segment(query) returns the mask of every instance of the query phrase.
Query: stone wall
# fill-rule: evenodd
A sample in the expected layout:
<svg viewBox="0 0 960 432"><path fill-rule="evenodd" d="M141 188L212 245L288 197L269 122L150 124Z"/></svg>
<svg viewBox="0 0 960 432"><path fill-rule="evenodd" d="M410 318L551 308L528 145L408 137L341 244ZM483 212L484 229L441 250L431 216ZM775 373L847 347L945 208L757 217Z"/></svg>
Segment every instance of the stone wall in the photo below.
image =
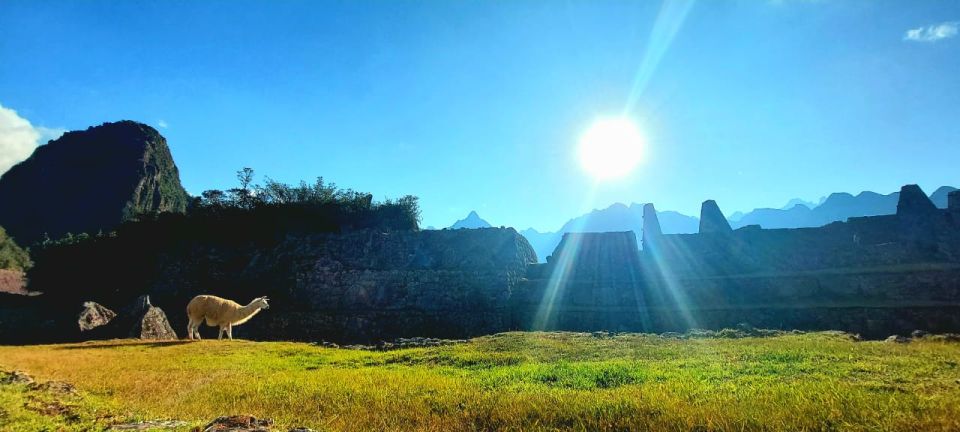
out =
<svg viewBox="0 0 960 432"><path fill-rule="evenodd" d="M662 235L653 219L645 221L644 248L641 252L625 243L632 233L579 234L564 239L545 265L533 267L513 298L512 329L606 330L660 332L696 328L723 328L746 322L758 327L848 330L874 338L917 329L960 332L960 254L960 220L953 210L937 210L919 188L910 185L902 189L898 215L855 218L818 228L764 230L751 226L733 231L716 222L701 225L703 232L696 234ZM703 214L721 214L715 202L706 201Z"/></svg>
<svg viewBox="0 0 960 432"><path fill-rule="evenodd" d="M27 336L34 328L47 342L68 334L84 301L93 301L117 310L145 293L165 311L176 333L185 335L185 305L196 294L213 294L246 303L258 296L269 296L272 307L233 331L236 337L264 340L329 340L339 342L373 342L413 336L459 338L510 330L599 330L658 332L729 327L745 322L757 327L812 330L838 329L879 337L916 330L960 332L960 220L956 207L931 210L923 193L904 188L898 215L856 218L819 228L762 230L751 226L731 231L718 222L705 224L703 234L663 235L654 216L644 222L643 251L632 232L566 234L546 264L539 264L531 245L513 229L496 229L386 232L369 230L333 234L299 235L263 242L230 239L228 243L174 242L138 259L141 269L107 272L84 269L59 269L77 288L70 298L44 296L0 301L0 340L38 341ZM710 200L704 213L717 217L720 208ZM204 337L213 337L217 331L203 327ZM643 213L655 215L652 205Z"/></svg>
<svg viewBox="0 0 960 432"><path fill-rule="evenodd" d="M510 314L508 308L512 290L525 273L526 266L537 261L532 248L514 229L461 230L389 232L368 231L289 238L271 249L195 248L183 253L168 254L161 260L160 271L149 292L154 303L164 309L179 333L186 324L183 309L191 296L203 293L219 295L245 303L257 296L268 295L273 306L233 332L236 338L354 341L370 342L408 336L461 337L496 332L507 328Z"/></svg>

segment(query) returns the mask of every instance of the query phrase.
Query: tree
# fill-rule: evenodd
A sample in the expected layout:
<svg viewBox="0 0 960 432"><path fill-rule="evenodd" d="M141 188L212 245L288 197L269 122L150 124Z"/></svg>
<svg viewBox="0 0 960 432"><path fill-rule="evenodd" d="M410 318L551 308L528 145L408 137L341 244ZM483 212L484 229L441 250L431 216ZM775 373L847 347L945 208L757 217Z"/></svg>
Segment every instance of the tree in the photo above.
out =
<svg viewBox="0 0 960 432"><path fill-rule="evenodd" d="M17 245L12 238L8 236L4 228L0 227L0 269L24 271L31 267L32 263L28 253Z"/></svg>
<svg viewBox="0 0 960 432"><path fill-rule="evenodd" d="M224 205L224 201L225 195L223 191L214 189L202 192L202 205L209 207L219 207Z"/></svg>
<svg viewBox="0 0 960 432"><path fill-rule="evenodd" d="M253 207L254 203L254 195L251 186L253 184L254 174L254 169L247 167L245 167L236 172L236 177L240 183L240 187L229 190L237 207L248 209Z"/></svg>

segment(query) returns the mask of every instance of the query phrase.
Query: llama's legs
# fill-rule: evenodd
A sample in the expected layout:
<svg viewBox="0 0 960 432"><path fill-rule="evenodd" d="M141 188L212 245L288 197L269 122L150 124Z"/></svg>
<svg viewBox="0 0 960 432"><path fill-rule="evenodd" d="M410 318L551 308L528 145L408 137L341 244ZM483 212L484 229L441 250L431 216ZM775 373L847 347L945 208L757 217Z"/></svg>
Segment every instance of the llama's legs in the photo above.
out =
<svg viewBox="0 0 960 432"><path fill-rule="evenodd" d="M187 337L190 341L194 339L193 335L194 327L194 322L191 318L188 323L187 333Z"/></svg>
<svg viewBox="0 0 960 432"><path fill-rule="evenodd" d="M200 328L203 321L202 320L197 322L196 322L193 327L193 333L197 341L202 339L199 332L199 328Z"/></svg>
<svg viewBox="0 0 960 432"><path fill-rule="evenodd" d="M232 340L232 325L228 325L227 330L227 334L229 339Z"/></svg>

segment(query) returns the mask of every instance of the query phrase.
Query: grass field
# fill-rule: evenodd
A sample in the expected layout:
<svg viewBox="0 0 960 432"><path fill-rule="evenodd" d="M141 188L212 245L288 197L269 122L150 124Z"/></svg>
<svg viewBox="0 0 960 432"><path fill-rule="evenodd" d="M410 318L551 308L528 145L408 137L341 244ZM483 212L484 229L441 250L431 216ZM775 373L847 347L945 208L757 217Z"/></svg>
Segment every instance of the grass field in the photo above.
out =
<svg viewBox="0 0 960 432"><path fill-rule="evenodd" d="M823 333L735 339L669 339L647 334L604 337L573 333L508 333L474 339L465 344L380 352L325 348L299 343L233 341L229 342L155 343L116 341L44 346L0 347L0 370L23 370L39 380L61 380L75 384L80 394L60 396L29 390L22 384L0 385L0 430L100 430L113 423L135 419L179 419L198 426L220 415L240 413L273 418L280 427L307 426L317 430L418 430L441 431L502 430L842 430L908 431L921 430L960 430L960 344L929 340L903 344L853 341L843 334ZM58 396L67 413L45 412L37 407Z"/></svg>

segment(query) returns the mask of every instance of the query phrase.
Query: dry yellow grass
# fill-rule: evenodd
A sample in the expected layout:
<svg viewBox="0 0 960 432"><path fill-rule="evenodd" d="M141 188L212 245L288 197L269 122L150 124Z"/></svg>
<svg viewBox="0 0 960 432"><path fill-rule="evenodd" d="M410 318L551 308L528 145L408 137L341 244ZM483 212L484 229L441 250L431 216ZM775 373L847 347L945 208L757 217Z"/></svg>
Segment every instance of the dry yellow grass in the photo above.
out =
<svg viewBox="0 0 960 432"><path fill-rule="evenodd" d="M840 335L824 333L763 338L675 340L645 335L624 335L607 339L570 333L511 333L479 338L463 345L375 352L323 348L301 343L226 342L158 343L115 341L46 346L0 347L0 368L24 370L40 378L72 382L93 400L139 418L176 418L197 424L223 414L245 413L275 419L280 426L308 426L317 430L413 430L436 431L506 430L883 430L960 430L960 344L929 341L901 345L878 342L854 342Z"/></svg>

